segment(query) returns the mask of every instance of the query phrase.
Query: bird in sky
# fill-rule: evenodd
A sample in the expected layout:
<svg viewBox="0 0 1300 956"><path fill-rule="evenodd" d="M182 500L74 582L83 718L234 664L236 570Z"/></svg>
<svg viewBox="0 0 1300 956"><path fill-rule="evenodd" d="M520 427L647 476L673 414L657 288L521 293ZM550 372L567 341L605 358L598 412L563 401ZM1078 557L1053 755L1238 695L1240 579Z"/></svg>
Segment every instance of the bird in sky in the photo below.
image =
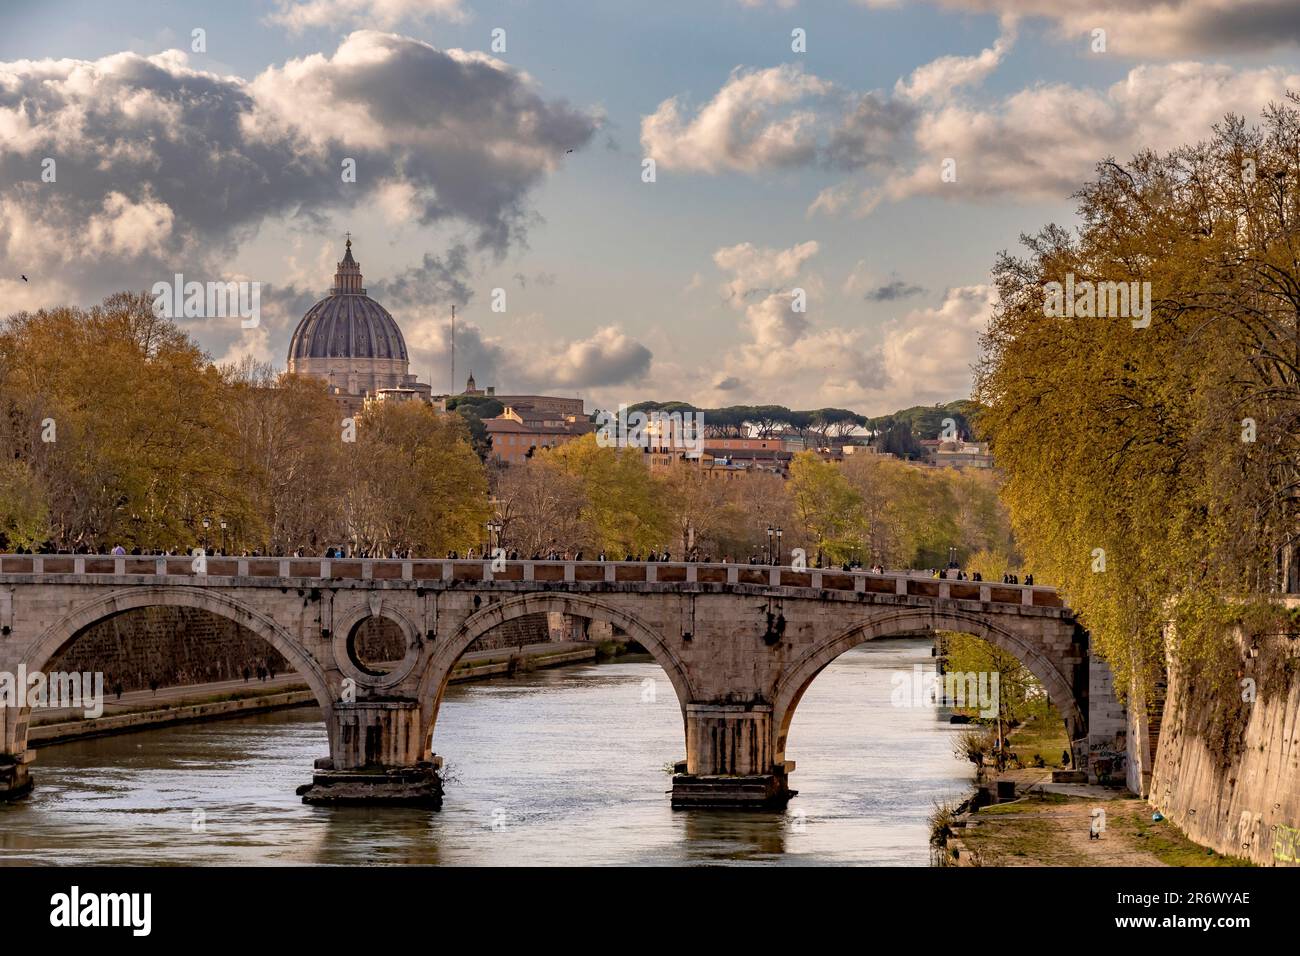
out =
<svg viewBox="0 0 1300 956"><path fill-rule="evenodd" d="M21 275L21 277L22 281L27 282L29 281L27 276L24 274L25 275Z"/></svg>

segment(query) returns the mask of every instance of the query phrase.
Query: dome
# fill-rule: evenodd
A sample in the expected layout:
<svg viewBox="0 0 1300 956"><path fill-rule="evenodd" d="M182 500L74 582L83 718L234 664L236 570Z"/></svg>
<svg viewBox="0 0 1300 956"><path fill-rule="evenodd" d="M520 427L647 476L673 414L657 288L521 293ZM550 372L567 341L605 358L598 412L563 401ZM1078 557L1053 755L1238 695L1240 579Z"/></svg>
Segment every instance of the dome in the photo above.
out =
<svg viewBox="0 0 1300 956"><path fill-rule="evenodd" d="M408 361L407 349L400 328L389 312L366 294L359 265L352 257L351 242L348 238L344 260L339 262L334 285L329 295L311 307L298 324L292 335L288 357L291 364L308 359L354 358Z"/></svg>

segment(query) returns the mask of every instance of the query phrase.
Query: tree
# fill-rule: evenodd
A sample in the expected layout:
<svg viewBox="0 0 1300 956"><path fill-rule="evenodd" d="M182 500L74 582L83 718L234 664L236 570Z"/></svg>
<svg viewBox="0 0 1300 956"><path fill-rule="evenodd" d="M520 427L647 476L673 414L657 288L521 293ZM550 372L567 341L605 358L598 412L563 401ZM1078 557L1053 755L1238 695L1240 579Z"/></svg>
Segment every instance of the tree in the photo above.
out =
<svg viewBox="0 0 1300 956"><path fill-rule="evenodd" d="M661 502L660 488L651 475L641 448L600 447L593 432L579 438L543 452L540 456L545 463L578 480L581 486L584 503L580 515L590 528L590 548L604 550L610 554L643 552L667 546L671 537L671 529Z"/></svg>
<svg viewBox="0 0 1300 956"><path fill-rule="evenodd" d="M498 480L497 491L503 528L500 534L505 547L516 550L526 557L552 549L573 551L590 547L595 540L593 530L584 514L586 503L581 480L549 461L547 455L539 455L526 463L503 469Z"/></svg>
<svg viewBox="0 0 1300 956"><path fill-rule="evenodd" d="M699 462L679 458L660 478L667 516L672 528L674 539L672 550L677 554L688 555L693 548L709 554L722 551L721 541L739 521L741 509L734 496L729 493L728 482L712 479L705 474Z"/></svg>
<svg viewBox="0 0 1300 956"><path fill-rule="evenodd" d="M0 462L0 545L4 550L33 549L44 543L49 535L49 519L44 492L37 477L28 464L21 461Z"/></svg>
<svg viewBox="0 0 1300 956"><path fill-rule="evenodd" d="M234 502L225 502L218 515L229 523L225 546L232 551L260 549L265 553L289 553L300 548L309 553L320 553L327 547L341 543L346 536L336 505L342 492L343 441L342 412L321 379L275 374L269 366L247 362L224 370L230 392L226 404L235 436L236 471L247 496L247 507L236 509Z"/></svg>
<svg viewBox="0 0 1300 956"><path fill-rule="evenodd" d="M221 401L222 379L200 350L170 321L154 316L148 294L118 293L90 310L61 308L11 316L0 339L4 380L0 386L10 428L5 438L12 456L27 462L43 492L54 545L68 549L83 545L104 549L115 544L184 548L196 541L198 521L221 502L242 501L243 490L233 474L232 431Z"/></svg>
<svg viewBox="0 0 1300 956"><path fill-rule="evenodd" d="M818 555L833 563L848 561L853 551L862 545L860 508L861 500L838 466L821 458L815 452L802 452L795 455L790 466L790 494L802 541L806 542L810 562Z"/></svg>
<svg viewBox="0 0 1300 956"><path fill-rule="evenodd" d="M1269 106L1260 129L1230 115L1206 142L1161 154L1143 151L1124 166L1107 159L1077 195L1082 225L1077 236L1051 225L1024 240L1027 256L1000 256L994 272L1001 300L984 340L976 394L988 407L981 420L995 444L1016 533L1031 566L1061 584L1116 673L1120 693L1156 674L1164 662L1167 621L1176 623L1177 652L1186 662L1212 659L1246 604L1270 605L1267 593L1288 583L1275 575L1295 555L1300 459L1300 273L1295 225L1300 208L1300 117L1292 107ZM1149 283L1149 313L1063 318L1047 315L1054 283L1106 283L1113 301L1118 283Z"/></svg>
<svg viewBox="0 0 1300 956"><path fill-rule="evenodd" d="M359 420L355 443L347 443L344 464L345 486L343 510L347 535L354 547L381 554L409 548L424 554L469 550L484 539L483 526L491 515L485 471L469 444L467 429L459 416L441 415L422 403L379 403Z"/></svg>

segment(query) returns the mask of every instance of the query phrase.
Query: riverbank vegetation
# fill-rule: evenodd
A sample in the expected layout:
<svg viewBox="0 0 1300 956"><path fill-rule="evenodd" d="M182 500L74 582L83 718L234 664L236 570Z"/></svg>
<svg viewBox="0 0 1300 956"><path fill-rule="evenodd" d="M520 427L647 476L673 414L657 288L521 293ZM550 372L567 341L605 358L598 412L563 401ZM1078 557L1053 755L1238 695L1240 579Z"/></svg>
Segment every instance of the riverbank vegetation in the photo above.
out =
<svg viewBox="0 0 1300 956"><path fill-rule="evenodd" d="M994 269L1000 302L985 338L975 397L987 407L979 422L993 443L1018 542L1035 574L1061 586L1115 672L1120 693L1157 675L1164 661L1165 622L1174 622L1178 657L1192 666L1218 657L1230 622L1247 619L1266 631L1280 626L1269 595L1297 584L1298 496L1300 489L1300 234L1300 115L1291 105L1271 105L1258 128L1229 116L1206 142L1161 154L1145 151L1124 164L1106 161L1077 195L1082 225L1075 234L1053 224L1024 239L1023 256L1002 255ZM1069 319L1047 316L1048 285L1087 283L1149 283L1149 323L1138 312Z"/></svg>
<svg viewBox="0 0 1300 956"><path fill-rule="evenodd" d="M1070 743L1063 719L1048 697L1040 682L1018 658L973 635L943 631L939 636L943 672L961 675L991 675L997 674L996 714L988 714L979 702L968 700L965 707L954 707L954 712L977 725L958 737L954 752L961 759L971 760L978 768L995 762L996 729L1000 726L1008 740L1008 753L1017 765L1029 767L1049 767L1068 766Z"/></svg>

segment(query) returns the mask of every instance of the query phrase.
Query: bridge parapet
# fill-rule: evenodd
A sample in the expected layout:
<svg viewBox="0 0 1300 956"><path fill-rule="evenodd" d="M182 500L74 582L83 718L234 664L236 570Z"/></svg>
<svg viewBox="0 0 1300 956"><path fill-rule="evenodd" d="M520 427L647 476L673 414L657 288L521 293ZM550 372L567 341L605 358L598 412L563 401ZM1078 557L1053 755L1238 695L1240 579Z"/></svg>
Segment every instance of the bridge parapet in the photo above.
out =
<svg viewBox="0 0 1300 956"><path fill-rule="evenodd" d="M495 568L491 560L415 558L404 559L207 556L201 565L197 558L183 556L43 555L5 555L0 555L0 580L23 584L23 579L37 577L59 583L74 583L71 578L117 578L140 584L140 579L179 579L189 584L281 586L284 582L329 586L336 582L404 582L417 584L514 582L535 584L740 585L774 589L795 588L829 592L894 595L1034 607L1064 608L1064 604L1055 588L940 579L911 572L874 573L855 570L719 563L587 561L507 561Z"/></svg>

